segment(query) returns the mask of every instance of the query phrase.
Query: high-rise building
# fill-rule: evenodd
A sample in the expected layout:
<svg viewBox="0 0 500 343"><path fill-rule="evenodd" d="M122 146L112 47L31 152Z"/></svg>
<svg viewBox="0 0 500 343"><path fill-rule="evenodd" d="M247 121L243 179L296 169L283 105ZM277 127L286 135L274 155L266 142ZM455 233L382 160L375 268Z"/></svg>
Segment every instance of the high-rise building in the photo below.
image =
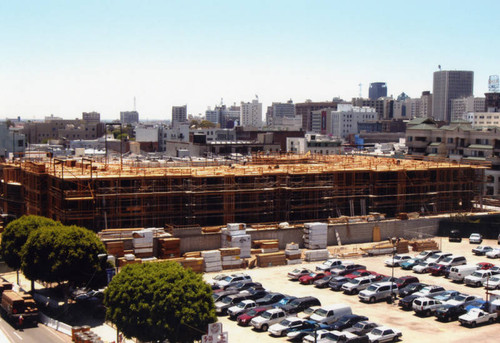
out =
<svg viewBox="0 0 500 343"><path fill-rule="evenodd" d="M271 106L268 107L266 115L266 123L269 127L276 123L276 119L278 119L278 123L282 118L295 118L295 106L292 100L290 100L285 103L273 102Z"/></svg>
<svg viewBox="0 0 500 343"><path fill-rule="evenodd" d="M429 92L431 91L423 91L421 97L420 112L418 116L418 117L423 118L428 118L432 117L432 101L433 95Z"/></svg>
<svg viewBox="0 0 500 343"><path fill-rule="evenodd" d="M466 114L472 112L484 112L485 106L485 98L482 98L470 96L471 97L463 97L451 100L451 121L463 120L466 118Z"/></svg>
<svg viewBox="0 0 500 343"><path fill-rule="evenodd" d="M463 97L468 97L473 95L473 85L474 75L473 71L439 71L434 72L433 87L433 118L442 121L450 122L452 118L451 113L451 100Z"/></svg>
<svg viewBox="0 0 500 343"><path fill-rule="evenodd" d="M259 103L258 99L255 99L250 102L241 102L240 113L240 125L244 127L246 126L257 127L255 128L262 126L262 103Z"/></svg>
<svg viewBox="0 0 500 343"><path fill-rule="evenodd" d="M299 103L295 104L295 109L296 115L302 117L302 129L305 131L312 131L312 112L315 111L324 109L329 108L335 110L337 109L337 105L343 101L339 99L335 99L330 102L313 102L310 100L308 100L304 103Z"/></svg>
<svg viewBox="0 0 500 343"><path fill-rule="evenodd" d="M370 83L369 90L369 99L374 100L376 100L381 97L387 97L387 86L385 82L373 82L375 83Z"/></svg>
<svg viewBox="0 0 500 343"><path fill-rule="evenodd" d="M187 105L182 105L184 106L172 106L172 127L176 126L181 123L187 122Z"/></svg>
<svg viewBox="0 0 500 343"><path fill-rule="evenodd" d="M138 123L139 121L139 115L137 111L122 111L124 112L120 112L120 122L123 124L129 124Z"/></svg>
<svg viewBox="0 0 500 343"><path fill-rule="evenodd" d="M500 93L494 92L488 92L490 93L485 93L485 107L484 111L489 112L500 112Z"/></svg>

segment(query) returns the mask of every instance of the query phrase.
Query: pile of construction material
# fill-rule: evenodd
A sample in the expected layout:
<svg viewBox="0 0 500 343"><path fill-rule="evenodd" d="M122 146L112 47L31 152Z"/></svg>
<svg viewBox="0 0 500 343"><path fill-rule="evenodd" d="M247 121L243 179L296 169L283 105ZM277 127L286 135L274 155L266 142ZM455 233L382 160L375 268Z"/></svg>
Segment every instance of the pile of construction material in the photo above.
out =
<svg viewBox="0 0 500 343"><path fill-rule="evenodd" d="M158 258L163 259L173 258L177 258L180 257L180 238L167 237L165 238L159 238L158 241Z"/></svg>
<svg viewBox="0 0 500 343"><path fill-rule="evenodd" d="M326 249L322 249L306 250L304 253L305 261L309 262L318 261L323 261L328 259L329 257L329 253L328 249L324 248Z"/></svg>
<svg viewBox="0 0 500 343"><path fill-rule="evenodd" d="M240 248L222 248L218 250L221 252L222 268L224 270L241 268L244 262L244 260L242 260L240 256L241 252L240 253Z"/></svg>
<svg viewBox="0 0 500 343"><path fill-rule="evenodd" d="M240 258L249 258L251 255L251 236L248 234L246 234L246 224L240 223L228 223L226 227L221 230L221 244L222 248L240 248Z"/></svg>
<svg viewBox="0 0 500 343"><path fill-rule="evenodd" d="M315 223L304 223L304 233L303 237L305 246L308 249L325 249L327 246L327 235L328 225L325 223L313 222Z"/></svg>
<svg viewBox="0 0 500 343"><path fill-rule="evenodd" d="M98 342L104 342L100 337L99 335L90 330L90 326L86 326L78 327L80 326L75 326L73 327L72 328L72 341L76 343Z"/></svg>
<svg viewBox="0 0 500 343"><path fill-rule="evenodd" d="M142 258L153 257L153 230L147 229L142 229L144 230L135 231L132 233L134 253L136 257Z"/></svg>
<svg viewBox="0 0 500 343"><path fill-rule="evenodd" d="M135 258L137 257L133 254L125 254L124 257L121 257L117 259L117 266L119 267L123 267L129 264L143 263L141 258Z"/></svg>
<svg viewBox="0 0 500 343"><path fill-rule="evenodd" d="M409 241L407 240L401 239L397 242L396 247L396 252L399 253L408 253L409 251Z"/></svg>
<svg viewBox="0 0 500 343"><path fill-rule="evenodd" d="M430 239L427 239L423 240L413 240L409 242L409 245L412 246L412 250L416 252L418 252L426 250L439 250L439 246L437 242L434 240Z"/></svg>
<svg viewBox="0 0 500 343"><path fill-rule="evenodd" d="M273 266L286 265L287 263L286 257L284 252L277 252L273 253L267 253L257 254L256 256L257 266L260 267L269 267Z"/></svg>
<svg viewBox="0 0 500 343"><path fill-rule="evenodd" d="M125 253L124 248L124 242L120 240L121 241L106 241L104 242L108 255L112 255L118 257L123 257Z"/></svg>
<svg viewBox="0 0 500 343"><path fill-rule="evenodd" d="M199 273L203 273L204 269L204 258L200 257L201 258L190 257L186 258L178 258L172 259L179 263L185 268L189 268L193 270L194 272Z"/></svg>
<svg viewBox="0 0 500 343"><path fill-rule="evenodd" d="M269 239L267 240L254 240L252 243L253 248L255 248L251 250L254 251L254 249L260 249L259 253L269 253L278 252L279 250L279 243L278 239Z"/></svg>
<svg viewBox="0 0 500 343"><path fill-rule="evenodd" d="M286 246L285 255L287 260L287 264L289 265L298 264L302 263L302 252L300 248L299 250L299 244L291 242L293 243L291 243L286 244Z"/></svg>
<svg viewBox="0 0 500 343"><path fill-rule="evenodd" d="M208 250L206 251L202 251L201 254L202 259L203 257L204 263L204 268L205 272L218 272L222 270L222 266L221 253L219 250Z"/></svg>

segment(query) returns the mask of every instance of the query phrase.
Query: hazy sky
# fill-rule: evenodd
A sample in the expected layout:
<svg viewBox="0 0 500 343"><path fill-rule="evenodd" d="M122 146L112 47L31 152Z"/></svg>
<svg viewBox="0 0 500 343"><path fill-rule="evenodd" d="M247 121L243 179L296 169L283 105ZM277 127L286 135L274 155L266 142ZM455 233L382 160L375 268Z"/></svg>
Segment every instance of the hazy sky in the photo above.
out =
<svg viewBox="0 0 500 343"><path fill-rule="evenodd" d="M199 114L222 100L227 104L251 101L257 93L264 109L274 101L323 101L338 96L348 100L358 95L361 82L363 96L367 96L369 82L384 81L388 83L388 93L396 96L402 92L418 98L423 90L432 90L432 74L440 63L444 70L471 70L475 72L475 96L485 96L489 74L500 74L499 21L500 1L353 1L294 1L290 0L248 1L177 1L75 0L45 1L0 0L0 118L20 116L24 119L39 119L51 114L68 118L81 117L82 111L99 111L102 119L119 119L119 111L132 110L135 95L140 119L170 119L172 105L187 104L189 113Z"/></svg>

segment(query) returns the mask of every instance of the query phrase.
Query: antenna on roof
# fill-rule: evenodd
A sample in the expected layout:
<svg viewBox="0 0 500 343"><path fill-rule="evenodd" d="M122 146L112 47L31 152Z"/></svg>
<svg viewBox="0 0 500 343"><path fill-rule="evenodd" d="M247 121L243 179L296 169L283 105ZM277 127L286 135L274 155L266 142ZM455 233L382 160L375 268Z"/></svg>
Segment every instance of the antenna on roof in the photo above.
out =
<svg viewBox="0 0 500 343"><path fill-rule="evenodd" d="M442 70L441 65L438 65L439 72L440 71Z"/></svg>

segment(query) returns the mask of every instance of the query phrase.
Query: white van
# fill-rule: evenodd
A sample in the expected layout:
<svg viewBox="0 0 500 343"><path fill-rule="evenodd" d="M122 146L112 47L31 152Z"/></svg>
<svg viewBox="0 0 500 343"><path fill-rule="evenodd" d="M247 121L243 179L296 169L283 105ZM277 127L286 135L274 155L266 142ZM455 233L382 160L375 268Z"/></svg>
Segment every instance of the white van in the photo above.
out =
<svg viewBox="0 0 500 343"><path fill-rule="evenodd" d="M341 317L345 315L349 315L353 313L350 306L345 304L336 304L329 306L324 306L318 309L311 315L309 319L317 322L321 324L330 324L336 321Z"/></svg>
<svg viewBox="0 0 500 343"><path fill-rule="evenodd" d="M471 275L474 271L478 270L476 265L461 265L459 266L455 266L450 269L449 278L453 281L457 282L461 282L463 281L465 277Z"/></svg>
<svg viewBox="0 0 500 343"><path fill-rule="evenodd" d="M453 256L449 256L442 260L442 261L438 263L447 267L450 266L454 266L465 265L467 262L466 258L463 256L455 255L451 255Z"/></svg>

